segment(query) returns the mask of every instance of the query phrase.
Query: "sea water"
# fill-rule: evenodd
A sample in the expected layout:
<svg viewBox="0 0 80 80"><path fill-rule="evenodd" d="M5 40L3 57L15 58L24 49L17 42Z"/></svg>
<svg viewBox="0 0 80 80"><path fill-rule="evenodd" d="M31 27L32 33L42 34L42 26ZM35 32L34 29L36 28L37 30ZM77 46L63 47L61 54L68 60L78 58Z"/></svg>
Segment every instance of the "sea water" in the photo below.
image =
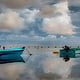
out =
<svg viewBox="0 0 80 80"><path fill-rule="evenodd" d="M54 51L59 51L60 49L61 48L47 47L42 47L40 46L36 47L30 46L26 46L26 48L22 55L21 55L25 61L25 63L20 62L16 63L16 62L14 63L0 64L0 80L80 80L80 59L72 59L68 62L64 62L62 58L59 57L59 54L54 55L53 52ZM14 47L19 47L17 46L8 46L5 48ZM29 54L31 54L33 55L29 57Z"/></svg>

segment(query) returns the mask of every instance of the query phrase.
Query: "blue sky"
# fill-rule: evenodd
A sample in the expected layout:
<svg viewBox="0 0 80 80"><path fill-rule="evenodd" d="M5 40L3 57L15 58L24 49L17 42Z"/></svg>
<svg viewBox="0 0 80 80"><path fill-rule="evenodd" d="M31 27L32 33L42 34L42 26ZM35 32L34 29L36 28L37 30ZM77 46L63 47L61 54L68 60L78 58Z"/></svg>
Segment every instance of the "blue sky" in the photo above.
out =
<svg viewBox="0 0 80 80"><path fill-rule="evenodd" d="M80 45L80 40L79 42L80 36L80 1L78 0L45 0L44 1L40 0L14 0L16 1L10 0L4 1L0 0L0 43L3 44L31 44L50 45Z"/></svg>

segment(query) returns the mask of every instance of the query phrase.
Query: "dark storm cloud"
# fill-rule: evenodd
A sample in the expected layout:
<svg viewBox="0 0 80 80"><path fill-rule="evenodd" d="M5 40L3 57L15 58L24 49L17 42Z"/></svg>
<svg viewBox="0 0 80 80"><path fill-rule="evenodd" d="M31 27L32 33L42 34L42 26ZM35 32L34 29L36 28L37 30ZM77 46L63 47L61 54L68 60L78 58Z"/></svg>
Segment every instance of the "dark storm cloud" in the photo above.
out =
<svg viewBox="0 0 80 80"><path fill-rule="evenodd" d="M80 6L69 6L70 11L76 12L80 12Z"/></svg>
<svg viewBox="0 0 80 80"><path fill-rule="evenodd" d="M79 27L80 27L80 11L72 11L70 15L71 16L72 24L79 28L78 29L75 28L75 30L78 30L79 31L80 30ZM78 30L79 29L79 30Z"/></svg>
<svg viewBox="0 0 80 80"><path fill-rule="evenodd" d="M68 0L69 2L69 6L80 6L80 0Z"/></svg>
<svg viewBox="0 0 80 80"><path fill-rule="evenodd" d="M23 7L31 2L29 1L31 0L0 0L0 4L11 8L19 8Z"/></svg>
<svg viewBox="0 0 80 80"><path fill-rule="evenodd" d="M47 4L53 4L58 2L67 1L65 0L0 0L1 5L3 5L10 8L20 8L26 6L40 7Z"/></svg>

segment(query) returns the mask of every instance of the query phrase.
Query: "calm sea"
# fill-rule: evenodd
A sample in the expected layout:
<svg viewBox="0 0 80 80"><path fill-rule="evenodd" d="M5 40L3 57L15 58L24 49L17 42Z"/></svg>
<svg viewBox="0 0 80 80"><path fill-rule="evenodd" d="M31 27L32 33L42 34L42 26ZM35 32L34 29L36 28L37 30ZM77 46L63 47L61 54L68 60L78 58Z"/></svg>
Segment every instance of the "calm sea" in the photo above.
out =
<svg viewBox="0 0 80 80"><path fill-rule="evenodd" d="M44 47L40 46L36 47L32 46L31 48L31 46L27 46L25 50L22 55L22 56L25 61L25 63L14 63L0 64L0 80L80 80L80 60L78 59L72 59L68 62L64 62L62 58L59 58L59 54L57 55L58 54L54 55L53 52L54 51L59 51L60 48L48 47ZM12 47L16 47L14 46L6 46L6 48ZM30 58L29 55L31 52L32 56Z"/></svg>

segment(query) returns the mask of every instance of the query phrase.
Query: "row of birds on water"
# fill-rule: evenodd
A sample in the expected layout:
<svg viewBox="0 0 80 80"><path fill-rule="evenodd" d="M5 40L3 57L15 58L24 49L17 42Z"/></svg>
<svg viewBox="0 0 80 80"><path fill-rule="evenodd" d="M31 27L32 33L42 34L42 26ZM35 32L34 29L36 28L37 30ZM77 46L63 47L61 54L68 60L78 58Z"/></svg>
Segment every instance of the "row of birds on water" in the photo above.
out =
<svg viewBox="0 0 80 80"><path fill-rule="evenodd" d="M27 48L38 48L36 49L43 48L64 48L64 46L60 47L62 46L27 46ZM0 49L6 49L6 46L4 46L0 45ZM80 46L69 46L69 48L74 48L72 47L80 48ZM12 48L11 46L10 48Z"/></svg>
<svg viewBox="0 0 80 80"><path fill-rule="evenodd" d="M63 46L27 46L27 48L38 48L36 49L43 48L63 48L67 45ZM77 47L75 48L80 48L80 46L67 46L70 48Z"/></svg>
<svg viewBox="0 0 80 80"><path fill-rule="evenodd" d="M27 46L27 48L51 48L51 46ZM6 46L4 46L0 45L0 49L6 49ZM58 48L60 47L54 46L54 48ZM10 46L10 48L11 48L11 47Z"/></svg>

